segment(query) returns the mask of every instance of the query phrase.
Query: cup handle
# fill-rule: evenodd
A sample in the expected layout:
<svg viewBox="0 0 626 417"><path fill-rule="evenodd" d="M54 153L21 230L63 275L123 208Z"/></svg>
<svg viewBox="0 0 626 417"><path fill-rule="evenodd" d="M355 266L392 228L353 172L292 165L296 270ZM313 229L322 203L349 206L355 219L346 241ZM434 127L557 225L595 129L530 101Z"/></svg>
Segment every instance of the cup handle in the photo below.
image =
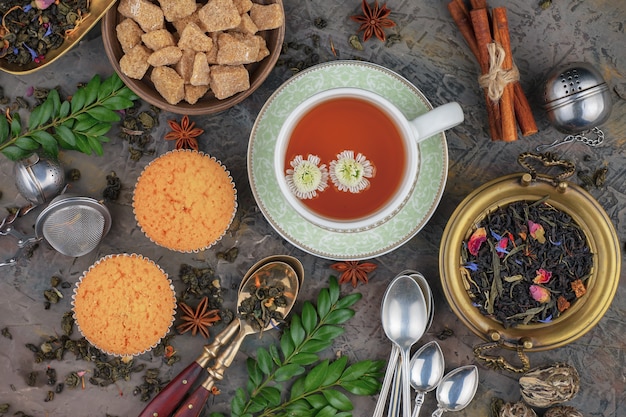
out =
<svg viewBox="0 0 626 417"><path fill-rule="evenodd" d="M455 102L451 102L440 106L410 121L410 125L414 128L417 134L417 142L420 142L436 134L451 128L463 122L464 118L463 112L461 106Z"/></svg>

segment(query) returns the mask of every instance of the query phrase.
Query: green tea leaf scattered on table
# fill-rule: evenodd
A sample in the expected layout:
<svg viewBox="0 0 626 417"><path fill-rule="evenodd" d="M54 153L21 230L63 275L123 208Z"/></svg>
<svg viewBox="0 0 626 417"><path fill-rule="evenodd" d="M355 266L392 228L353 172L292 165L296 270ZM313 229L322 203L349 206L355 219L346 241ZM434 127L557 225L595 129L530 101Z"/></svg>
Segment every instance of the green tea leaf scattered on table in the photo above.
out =
<svg viewBox="0 0 626 417"><path fill-rule="evenodd" d="M84 86L78 89L70 99L62 102L56 89L52 89L43 103L34 108L30 113L27 124L23 126L20 116L17 112L0 117L0 153L12 160L20 160L40 150L52 157L58 157L59 148L79 151L86 154L104 155L102 144L110 141L105 135L111 128L113 123L120 121L121 116L116 112L130 108L138 98L132 91L125 86L116 73L103 81L96 75Z"/></svg>

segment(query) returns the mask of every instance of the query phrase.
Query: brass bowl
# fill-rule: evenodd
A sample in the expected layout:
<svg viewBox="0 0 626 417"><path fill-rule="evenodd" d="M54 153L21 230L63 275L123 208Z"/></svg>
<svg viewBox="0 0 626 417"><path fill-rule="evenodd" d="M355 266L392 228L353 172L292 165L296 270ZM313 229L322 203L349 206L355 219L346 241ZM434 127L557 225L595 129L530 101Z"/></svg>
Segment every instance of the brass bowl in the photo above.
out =
<svg viewBox="0 0 626 417"><path fill-rule="evenodd" d="M508 348L517 349L521 346L527 351L543 351L563 346L581 337L598 323L609 307L615 295L618 286L621 266L619 241L609 217L597 201L587 191L573 183L561 182L554 186L548 176L538 175L536 181L529 173L518 173L499 178L485 184L474 191L463 200L453 213L444 231L441 243L439 262L442 285L446 299L456 316L474 333L488 342L497 342ZM593 256L592 272L587 282L587 292L559 317L548 323L535 323L506 328L499 322L482 314L473 304L465 288L461 274L461 250L463 242L469 238L476 223L481 221L488 213L517 201L536 201L546 197L549 204L572 217L584 233Z"/></svg>
<svg viewBox="0 0 626 417"><path fill-rule="evenodd" d="M280 28L258 32L264 39L271 54L258 62L245 65L250 75L250 88L220 101L210 92L200 99L194 104L190 104L183 101L173 105L168 102L158 93L150 79L150 69L140 81L126 76L121 70L119 62L124 53L117 38L116 25L123 20L123 16L117 11L117 7L113 7L104 15L102 22L102 35L106 54L113 67L125 84L143 100L163 110L184 115L204 115L217 113L225 110L239 103L252 94L266 79L274 67L281 52L285 31L285 22ZM283 8L282 0L254 0L260 4L269 4L278 3Z"/></svg>
<svg viewBox="0 0 626 417"><path fill-rule="evenodd" d="M0 60L0 70L9 73L17 75L24 75L33 73L53 63L78 43L100 20L103 16L116 2L116 0L92 0L90 5L89 14L77 27L75 31L70 35L65 37L64 41L58 48L51 50L45 55L45 59L40 63L32 62L26 65L20 65L8 63L4 60Z"/></svg>

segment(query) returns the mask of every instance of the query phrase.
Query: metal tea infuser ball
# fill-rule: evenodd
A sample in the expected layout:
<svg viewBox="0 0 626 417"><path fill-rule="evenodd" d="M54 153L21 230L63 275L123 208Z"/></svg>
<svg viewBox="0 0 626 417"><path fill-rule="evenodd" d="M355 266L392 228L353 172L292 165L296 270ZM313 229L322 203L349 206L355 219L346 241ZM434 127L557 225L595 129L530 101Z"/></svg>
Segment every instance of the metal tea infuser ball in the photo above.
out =
<svg viewBox="0 0 626 417"><path fill-rule="evenodd" d="M543 106L549 121L556 129L568 135L564 138L555 140L553 143L539 146L535 149L541 152L553 147L572 142L579 141L589 146L595 147L603 142L604 134L598 126L607 121L612 109L612 102L609 87L598 70L590 64L585 62L574 62L553 70L546 79L544 90L544 102ZM591 133L594 137L586 136Z"/></svg>

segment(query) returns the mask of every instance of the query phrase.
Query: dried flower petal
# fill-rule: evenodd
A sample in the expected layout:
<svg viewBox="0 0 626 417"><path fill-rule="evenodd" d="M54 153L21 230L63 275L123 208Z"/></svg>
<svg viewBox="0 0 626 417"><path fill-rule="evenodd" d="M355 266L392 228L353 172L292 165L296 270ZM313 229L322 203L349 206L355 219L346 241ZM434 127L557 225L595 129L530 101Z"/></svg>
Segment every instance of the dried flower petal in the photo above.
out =
<svg viewBox="0 0 626 417"><path fill-rule="evenodd" d="M551 296L549 290L541 286L537 285L531 285L529 289L531 295L533 299L540 303L546 303L550 300Z"/></svg>
<svg viewBox="0 0 626 417"><path fill-rule="evenodd" d="M309 154L305 161L301 155L297 155L290 163L292 169L287 169L285 178L290 191L300 199L311 199L317 196L317 193L326 189L328 185L328 171L325 164L320 164L320 158L316 155Z"/></svg>
<svg viewBox="0 0 626 417"><path fill-rule="evenodd" d="M540 268L540 269L536 271L536 277L532 281L536 284L544 284L549 282L552 276L552 273L542 268Z"/></svg>
<svg viewBox="0 0 626 417"><path fill-rule="evenodd" d="M508 237L502 237L497 243L495 249L498 255L501 259L504 255L509 253L510 252L506 249L508 245L508 241L509 241Z"/></svg>
<svg viewBox="0 0 626 417"><path fill-rule="evenodd" d="M542 225L529 220L528 223L530 235L540 243L542 244L546 242L545 235L545 231Z"/></svg>
<svg viewBox="0 0 626 417"><path fill-rule="evenodd" d="M337 155L337 159L330 162L330 177L334 185L341 191L354 193L358 193L370 186L368 178L374 177L374 168L370 161L359 152L355 158L353 150L345 150Z"/></svg>
<svg viewBox="0 0 626 417"><path fill-rule="evenodd" d="M486 233L486 229L483 227L479 228L473 233L468 242L468 249L470 253L475 256L477 255L480 248L483 243L487 240Z"/></svg>

